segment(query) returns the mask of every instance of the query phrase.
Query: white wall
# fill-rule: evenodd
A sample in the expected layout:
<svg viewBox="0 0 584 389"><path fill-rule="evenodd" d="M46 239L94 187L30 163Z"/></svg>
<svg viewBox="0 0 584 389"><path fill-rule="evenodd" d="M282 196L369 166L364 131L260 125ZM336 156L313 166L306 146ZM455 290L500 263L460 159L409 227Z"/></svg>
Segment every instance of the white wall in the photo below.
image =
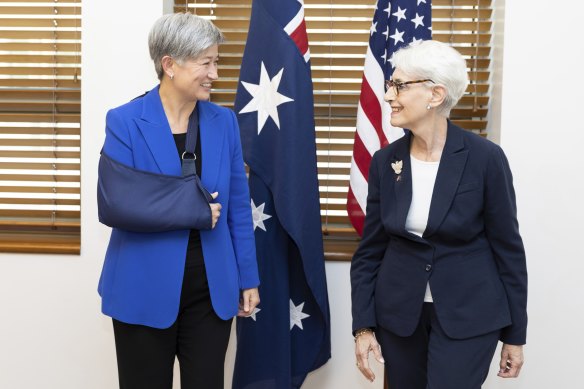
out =
<svg viewBox="0 0 584 389"><path fill-rule="evenodd" d="M571 388L582 386L579 371L584 343L579 324L584 321L583 293L579 282L584 272L584 255L577 249L583 210L584 186L581 169L584 164L584 155L579 149L584 141L584 125L578 115L580 106L582 57L578 16L584 12L584 4L567 0L556 0L552 7L548 1L536 0L530 2L506 1L504 13L497 13L506 20L503 51L501 35L495 39L496 70L502 69L502 84L496 81L493 123L500 123L499 137L514 170L521 228L528 255L530 276L529 327L526 363L520 379L503 381L491 373L485 389L522 388L526 389ZM82 254L78 256L0 254L0 389L100 389L117 387L115 354L110 320L101 315L96 287L109 232L97 222L95 195L98 153L103 140L103 124L106 110L150 88L156 81L147 53L146 35L151 24L163 11L163 1L86 1L83 6L82 181ZM327 263L332 322L333 358L329 363L309 376L304 389L352 388L381 389L381 370L377 368L378 380L373 385L360 378L355 368L350 331L349 265L345 263ZM232 370L233 352L231 347L227 359L227 375ZM501 67L499 52L504 54L504 63ZM570 10L560 14L555 10Z"/></svg>
<svg viewBox="0 0 584 389"><path fill-rule="evenodd" d="M581 366L584 341L581 328L584 321L584 291L582 280L584 272L584 256L580 244L584 214L584 175L582 171L584 164L584 123L579 115L583 113L582 100L584 48L581 39L581 16L584 11L584 3L567 0L547 1L537 0L527 2L506 0L505 15L505 36L501 125L501 144L509 158L514 175L519 211L520 226L527 252L530 281L528 310L529 314L528 344L525 349L526 363L522 376L513 388L582 388ZM498 379L489 379L489 388L507 388L513 385L494 384Z"/></svg>
<svg viewBox="0 0 584 389"><path fill-rule="evenodd" d="M147 51L146 34L154 19L163 13L160 1L127 1L101 0L83 2L82 111L82 251L80 256L0 254L0 389L93 389L116 388L117 382L114 345L110 320L100 314L100 302L96 290L109 231L98 223L95 196L97 177L97 163L104 132L104 120L106 109L126 101L150 87L156 80Z"/></svg>

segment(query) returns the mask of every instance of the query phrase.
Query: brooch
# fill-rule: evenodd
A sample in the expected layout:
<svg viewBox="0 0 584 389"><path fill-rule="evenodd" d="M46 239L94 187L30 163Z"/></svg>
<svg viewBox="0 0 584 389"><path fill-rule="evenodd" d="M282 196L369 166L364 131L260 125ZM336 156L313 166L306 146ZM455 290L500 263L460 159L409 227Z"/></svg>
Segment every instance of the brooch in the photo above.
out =
<svg viewBox="0 0 584 389"><path fill-rule="evenodd" d="M401 160L394 162L391 163L391 166L397 176L396 179L396 181L400 181L401 179L401 174L403 166L403 161Z"/></svg>

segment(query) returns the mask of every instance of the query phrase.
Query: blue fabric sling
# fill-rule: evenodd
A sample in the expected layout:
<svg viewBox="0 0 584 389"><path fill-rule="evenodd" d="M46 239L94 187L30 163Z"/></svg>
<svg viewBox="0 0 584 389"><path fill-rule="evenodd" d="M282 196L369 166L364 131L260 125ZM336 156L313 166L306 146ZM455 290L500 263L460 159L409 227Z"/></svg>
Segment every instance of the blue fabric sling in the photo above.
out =
<svg viewBox="0 0 584 389"><path fill-rule="evenodd" d="M195 152L196 148L199 129L198 116L198 111L196 106L189 118L187 130L185 150L181 156L182 162L182 175L185 177L193 174L196 175L196 164L195 164L197 157Z"/></svg>
<svg viewBox="0 0 584 389"><path fill-rule="evenodd" d="M195 153L198 129L198 116L196 108L189 118L189 123L187 131L186 149L182 156L182 177L161 174L140 170L118 162L111 158L102 150L98 170L98 189L97 193L99 221L107 226L137 232L159 232L186 229L208 230L212 228L211 210L209 204L212 200L211 195L202 185L196 173Z"/></svg>

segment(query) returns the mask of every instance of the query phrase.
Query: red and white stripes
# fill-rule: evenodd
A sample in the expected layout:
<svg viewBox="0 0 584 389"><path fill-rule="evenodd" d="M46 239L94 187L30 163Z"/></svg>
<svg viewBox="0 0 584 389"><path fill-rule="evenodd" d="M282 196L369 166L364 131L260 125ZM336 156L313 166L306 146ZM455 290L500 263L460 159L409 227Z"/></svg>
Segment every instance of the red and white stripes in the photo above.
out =
<svg viewBox="0 0 584 389"><path fill-rule="evenodd" d="M403 135L403 129L392 127L390 123L390 107L384 100L384 74L378 62L373 56L370 48L368 48L365 61L363 79L357 115L357 122L354 143L353 156L351 162L350 179L347 203L348 217L359 235L362 235L365 215L368 189L368 172L372 157L375 152Z"/></svg>

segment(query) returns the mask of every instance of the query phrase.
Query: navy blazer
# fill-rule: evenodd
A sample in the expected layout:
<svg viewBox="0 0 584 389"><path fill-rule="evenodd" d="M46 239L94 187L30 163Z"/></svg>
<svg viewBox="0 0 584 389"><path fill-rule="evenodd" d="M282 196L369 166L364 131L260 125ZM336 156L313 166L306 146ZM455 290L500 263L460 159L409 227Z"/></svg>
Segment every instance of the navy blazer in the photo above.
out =
<svg viewBox="0 0 584 389"><path fill-rule="evenodd" d="M202 184L210 193L220 192L216 201L222 204L221 216L214 229L199 231L213 309L220 318L227 319L237 314L240 290L259 286L249 191L242 156L239 129L234 113L230 110L205 101L198 101L201 149L204 156L202 167ZM149 231L155 223L160 223L160 231L146 232L142 229L131 231L131 222L113 226L99 285L103 313L124 322L162 328L170 327L177 317L190 228L169 229L163 221L159 221L154 210L142 209L127 213L140 213L140 220L149 224ZM157 86L144 96L109 111L106 120L106 136L103 152L114 161L137 170L170 176L181 176L181 164L173 137L162 105ZM116 210L101 208L116 205L116 199L109 198L100 203L100 213L110 213ZM152 200L173 204L172 196ZM148 196L152 193L139 193L135 196Z"/></svg>
<svg viewBox="0 0 584 389"><path fill-rule="evenodd" d="M407 132L405 136L375 153L370 166L366 216L363 237L352 261L351 272L353 329L380 326L400 336L410 336L419 322L427 282L429 282L438 319L446 334L452 338L463 339L501 329L501 339L504 343L521 345L526 341L527 272L525 254L516 216L516 205L511 172L506 157L499 146L475 134L463 130L449 121L446 140L434 187L426 230L421 237L406 231L405 225L412 198L412 183L410 153L411 133ZM403 161L403 171L398 175L390 165L397 161Z"/></svg>

